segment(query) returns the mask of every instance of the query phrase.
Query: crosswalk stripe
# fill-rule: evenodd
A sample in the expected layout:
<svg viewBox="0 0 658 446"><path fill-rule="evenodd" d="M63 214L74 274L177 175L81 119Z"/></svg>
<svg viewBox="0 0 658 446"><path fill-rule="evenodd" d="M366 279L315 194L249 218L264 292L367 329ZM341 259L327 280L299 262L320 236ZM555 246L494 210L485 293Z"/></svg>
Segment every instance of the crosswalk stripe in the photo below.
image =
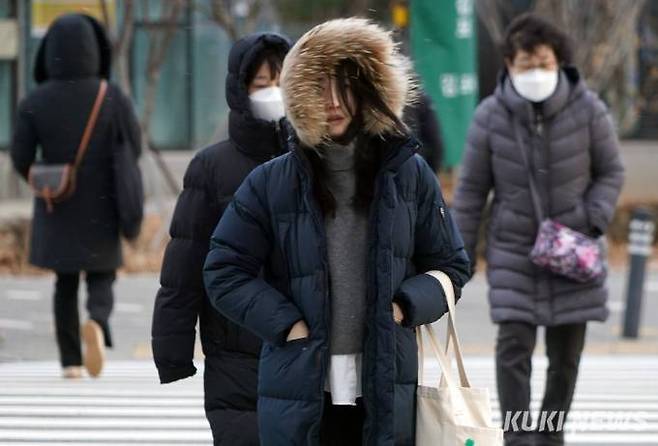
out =
<svg viewBox="0 0 658 446"><path fill-rule="evenodd" d="M169 430L180 429L206 429L208 425L205 418L196 417L171 419L144 419L146 418L135 419L127 417L121 418L98 418L85 416L87 417L76 419L60 417L52 418L43 418L39 420L39 426L41 429L48 428L69 428L92 429L124 428L149 429L165 429ZM0 417L0 428L23 428L34 427L35 421L33 417L24 417L9 416L5 417Z"/></svg>
<svg viewBox="0 0 658 446"><path fill-rule="evenodd" d="M58 377L59 369L55 362L11 363L0 364L0 444L4 446L54 446L90 444L96 446L128 446L210 445L212 440L203 409L203 391L202 366L197 376L164 386L159 385L155 369L149 361L121 361L109 363L101 379L64 380ZM575 399L565 429L568 444L593 446L638 444L658 446L658 362L658 357L624 356L620 357L583 357ZM492 358L468 357L466 363L472 385L489 387L494 423L501 424L495 380L495 365ZM535 418L540 406L544 385L546 359L538 356L533 363L532 396L531 410ZM426 381L438 383L440 374L435 362L427 360Z"/></svg>
<svg viewBox="0 0 658 446"><path fill-rule="evenodd" d="M202 398L147 398L119 397L113 398L109 397L103 398L82 396L84 397L70 396L63 397L23 396L6 396L0 395L0 406L7 405L35 404L43 406L51 406L55 405L60 406L80 406L87 405L91 406L120 407L128 406L135 407L162 405L177 407L197 407L204 402Z"/></svg>
<svg viewBox="0 0 658 446"><path fill-rule="evenodd" d="M168 431L164 432L158 429L153 431L143 430L127 430L121 429L105 430L101 429L84 431L79 429L54 429L41 431L34 429L25 430L11 429L3 429L1 433L3 440L23 440L27 434L32 442L38 440L45 441L58 440L75 441L81 438L88 442L103 440L133 441L137 442L146 441L157 441L166 440L167 442L178 441L182 442L207 440L208 436L207 432L192 429L188 430L184 430Z"/></svg>
<svg viewBox="0 0 658 446"><path fill-rule="evenodd" d="M53 415L73 417L90 416L113 416L134 417L155 418L170 417L174 418L183 417L204 417L203 406L197 409L167 408L156 407L140 408L134 408L129 406L125 406L117 408L102 408L86 406L72 407L56 406L42 407L28 406L22 405L20 406L10 406L0 407L0 416L10 415L14 414L22 416L44 417Z"/></svg>

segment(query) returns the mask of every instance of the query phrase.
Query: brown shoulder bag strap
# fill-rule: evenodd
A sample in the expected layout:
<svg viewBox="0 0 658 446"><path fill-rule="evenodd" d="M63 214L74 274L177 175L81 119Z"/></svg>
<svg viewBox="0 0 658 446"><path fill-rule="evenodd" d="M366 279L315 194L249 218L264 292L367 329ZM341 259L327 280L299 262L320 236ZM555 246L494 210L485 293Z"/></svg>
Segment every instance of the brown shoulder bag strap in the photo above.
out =
<svg viewBox="0 0 658 446"><path fill-rule="evenodd" d="M107 81L103 79L100 84L97 96L94 103L93 107L87 122L76 156L73 166L73 170L77 170L87 150L92 133L94 129L107 89Z"/></svg>

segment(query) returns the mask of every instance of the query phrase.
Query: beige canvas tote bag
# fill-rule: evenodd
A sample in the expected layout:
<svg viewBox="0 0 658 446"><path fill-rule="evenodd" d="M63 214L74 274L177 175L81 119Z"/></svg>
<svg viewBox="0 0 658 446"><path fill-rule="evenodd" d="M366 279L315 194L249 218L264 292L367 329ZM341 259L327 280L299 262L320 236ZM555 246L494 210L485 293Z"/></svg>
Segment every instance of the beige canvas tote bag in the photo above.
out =
<svg viewBox="0 0 658 446"><path fill-rule="evenodd" d="M492 424L491 407L488 389L471 387L467 376L456 328L455 313L455 300L452 282L446 274L438 271L427 273L439 280L445 293L449 311L448 330L445 352L441 347L431 325L418 327L417 334L419 353L419 381L417 395L416 446L503 446L503 431ZM425 350L423 334L427 335L431 352L439 364L442 374L438 387L427 385L424 380ZM451 366L451 361L448 356L452 342L460 382L455 381Z"/></svg>

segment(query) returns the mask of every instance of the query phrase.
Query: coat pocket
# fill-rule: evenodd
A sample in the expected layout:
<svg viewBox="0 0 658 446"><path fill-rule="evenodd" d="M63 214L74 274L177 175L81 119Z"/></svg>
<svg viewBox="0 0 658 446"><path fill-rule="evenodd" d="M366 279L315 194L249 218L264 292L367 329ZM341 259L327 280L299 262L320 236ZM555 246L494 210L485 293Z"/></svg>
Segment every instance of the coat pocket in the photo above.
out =
<svg viewBox="0 0 658 446"><path fill-rule="evenodd" d="M267 344L263 349L259 365L259 395L269 397L296 400L312 400L318 398L320 387L321 363L318 359L321 355L322 350L318 341L310 338L303 338L288 342L279 347Z"/></svg>
<svg viewBox="0 0 658 446"><path fill-rule="evenodd" d="M396 366L396 383L412 383L416 381L417 377L418 364L417 349L415 329L395 324Z"/></svg>

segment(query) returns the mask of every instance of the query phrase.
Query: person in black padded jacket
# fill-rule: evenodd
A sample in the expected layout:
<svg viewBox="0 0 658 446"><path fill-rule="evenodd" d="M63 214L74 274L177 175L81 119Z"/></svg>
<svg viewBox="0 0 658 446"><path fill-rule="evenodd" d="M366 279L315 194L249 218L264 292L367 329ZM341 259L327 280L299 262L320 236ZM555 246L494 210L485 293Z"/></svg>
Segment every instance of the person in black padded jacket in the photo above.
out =
<svg viewBox="0 0 658 446"><path fill-rule="evenodd" d="M229 139L201 150L191 161L184 178L184 189L178 199L170 230L171 240L166 249L161 275L161 286L155 300L152 329L152 348L161 383L168 383L194 375L196 371L193 361L197 319L200 323L200 335L205 361L204 381L206 415L212 429L215 445L255 445L259 444L256 414L256 393L258 360L261 343L257 337L229 321L213 309L204 291L202 268L207 254L212 232L242 180L258 165L283 153L284 147L280 121L283 117L283 107L278 86L281 64L290 47L289 40L277 34L262 33L248 36L236 42L229 53L229 70L226 81L226 96L229 107Z"/></svg>
<svg viewBox="0 0 658 446"><path fill-rule="evenodd" d="M134 164L141 154L141 132L131 102L116 85L109 81L112 61L111 44L102 25L94 18L81 14L68 14L60 17L51 25L40 43L34 63L35 88L19 103L10 154L14 168L27 181L31 165L38 160L45 164L73 163L102 81L107 81L108 85L88 146L75 177L75 192L66 200L55 204L51 210L42 198L34 198L30 243L30 264L55 272L56 277L53 304L57 345L63 378L81 378L83 363L90 376L98 377L102 372L106 347L114 346L110 322L114 301L113 285L116 277L115 271L122 265L121 234L137 235L140 227L122 228L113 181L113 159L119 140L128 145ZM88 318L81 327L78 300L82 272L87 285L86 307Z"/></svg>

